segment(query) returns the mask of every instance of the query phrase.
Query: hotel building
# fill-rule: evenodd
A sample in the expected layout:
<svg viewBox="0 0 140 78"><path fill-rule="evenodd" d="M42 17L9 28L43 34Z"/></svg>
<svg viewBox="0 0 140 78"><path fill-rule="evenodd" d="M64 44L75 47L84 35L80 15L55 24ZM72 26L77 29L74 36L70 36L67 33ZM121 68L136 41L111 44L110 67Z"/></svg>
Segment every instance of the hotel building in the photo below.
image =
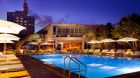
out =
<svg viewBox="0 0 140 78"><path fill-rule="evenodd" d="M82 50L86 48L87 48L87 42L91 40L93 38L90 38L88 34L94 32L99 32L95 35L99 35L97 34L103 31L101 30L106 30L107 27L104 25L94 25L78 24L51 24L47 26L42 29L38 32L36 33L43 35L43 36L47 42L52 41L54 41L56 49L59 48L62 50L69 50L78 49Z"/></svg>
<svg viewBox="0 0 140 78"><path fill-rule="evenodd" d="M10 21L18 24L22 26L26 27L26 30L22 30L19 34L19 37L23 38L32 34L34 34L35 28L34 24L35 26L35 20L33 16L29 16L28 13L28 2L27 4L26 0L24 0L23 7L22 6L22 11L8 12L7 13L7 21Z"/></svg>

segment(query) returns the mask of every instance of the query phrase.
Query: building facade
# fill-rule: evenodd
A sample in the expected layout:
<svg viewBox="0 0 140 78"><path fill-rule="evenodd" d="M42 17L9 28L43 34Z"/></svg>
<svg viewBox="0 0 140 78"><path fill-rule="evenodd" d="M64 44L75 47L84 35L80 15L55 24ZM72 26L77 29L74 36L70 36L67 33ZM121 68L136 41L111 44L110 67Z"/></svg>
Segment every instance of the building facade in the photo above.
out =
<svg viewBox="0 0 140 78"><path fill-rule="evenodd" d="M50 24L39 31L38 34L42 34L47 42L52 41L54 41L56 48L56 49L59 48L62 50L69 50L78 49L82 50L86 48L87 48L88 44L86 43L89 42L92 38L93 37L92 34L94 32L99 32L103 30L106 30L106 26L104 25L93 25L77 24Z"/></svg>
<svg viewBox="0 0 140 78"><path fill-rule="evenodd" d="M35 20L33 16L29 16L28 13L28 2L27 4L26 0L24 0L23 7L22 6L22 11L8 12L7 13L7 21L10 21L18 24L22 26L26 27L26 30L22 30L19 34L19 37L23 38L32 34L34 34L35 30Z"/></svg>

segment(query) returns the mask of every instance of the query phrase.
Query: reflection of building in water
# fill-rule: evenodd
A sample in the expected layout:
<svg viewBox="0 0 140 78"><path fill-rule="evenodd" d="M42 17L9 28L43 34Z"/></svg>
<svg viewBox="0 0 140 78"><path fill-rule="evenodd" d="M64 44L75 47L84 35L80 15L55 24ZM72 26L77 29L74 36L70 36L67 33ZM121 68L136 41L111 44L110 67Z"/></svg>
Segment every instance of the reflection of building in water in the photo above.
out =
<svg viewBox="0 0 140 78"><path fill-rule="evenodd" d="M96 35L100 35L99 33L103 31L101 30L106 30L106 26L104 25L93 25L77 24L51 24L47 26L40 30L38 33L44 35L44 37L46 40L47 41L54 41L56 47L58 46L56 45L61 45L61 50L65 49L66 50L80 49L84 49L87 48L87 42L91 40L91 38L95 37L94 36L94 33L92 32L96 32Z"/></svg>

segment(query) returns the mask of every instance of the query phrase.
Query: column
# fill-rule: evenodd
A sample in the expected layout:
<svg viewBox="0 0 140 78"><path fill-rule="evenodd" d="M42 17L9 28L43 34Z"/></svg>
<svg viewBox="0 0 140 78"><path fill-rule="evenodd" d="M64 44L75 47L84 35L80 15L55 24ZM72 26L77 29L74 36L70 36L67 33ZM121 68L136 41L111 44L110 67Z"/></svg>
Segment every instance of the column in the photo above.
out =
<svg viewBox="0 0 140 78"><path fill-rule="evenodd" d="M84 49L84 42L82 42L82 52Z"/></svg>

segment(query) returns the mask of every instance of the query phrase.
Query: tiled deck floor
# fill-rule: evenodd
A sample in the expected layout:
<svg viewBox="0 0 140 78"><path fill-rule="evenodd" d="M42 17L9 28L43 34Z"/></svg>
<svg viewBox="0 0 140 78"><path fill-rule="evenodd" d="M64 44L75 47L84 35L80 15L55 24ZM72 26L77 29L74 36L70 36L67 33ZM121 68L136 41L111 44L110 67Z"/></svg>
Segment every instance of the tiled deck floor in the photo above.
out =
<svg viewBox="0 0 140 78"><path fill-rule="evenodd" d="M44 64L44 63L33 58L29 56L25 55L18 55L16 56L20 59L23 64L25 68L29 73L31 77L32 78L69 78L69 72L67 71L64 72L64 70L60 68L46 64ZM70 78L86 78L77 74L71 73Z"/></svg>
<svg viewBox="0 0 140 78"><path fill-rule="evenodd" d="M33 61L35 60L30 59L26 56L21 56L21 55L17 57L20 59L24 66L27 70L29 73L31 77L32 78L63 78L63 77L54 73L49 71L48 69L47 71L47 68L42 66L42 65L37 62Z"/></svg>

